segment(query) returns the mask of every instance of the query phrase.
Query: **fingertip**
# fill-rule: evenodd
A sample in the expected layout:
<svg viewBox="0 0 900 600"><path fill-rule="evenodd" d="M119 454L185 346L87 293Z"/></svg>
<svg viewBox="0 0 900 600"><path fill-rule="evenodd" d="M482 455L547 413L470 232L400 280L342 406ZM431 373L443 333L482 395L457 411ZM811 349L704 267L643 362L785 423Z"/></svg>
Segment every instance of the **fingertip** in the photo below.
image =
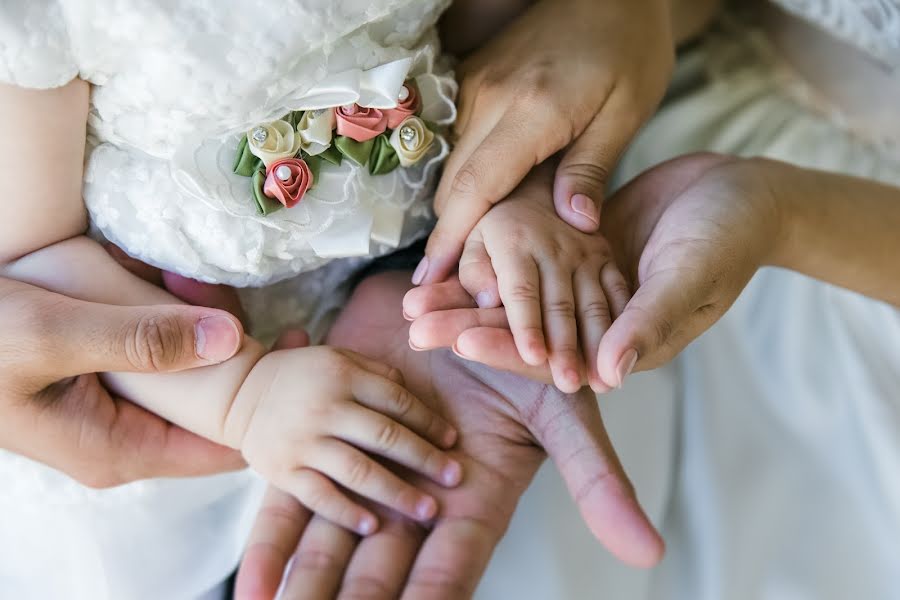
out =
<svg viewBox="0 0 900 600"><path fill-rule="evenodd" d="M377 531L379 524L378 519L372 514L367 513L359 519L356 529L357 533L363 536L367 536Z"/></svg>
<svg viewBox="0 0 900 600"><path fill-rule="evenodd" d="M425 521L431 520L437 513L438 507L436 500L429 496L425 496L416 503L415 513L418 520Z"/></svg>
<svg viewBox="0 0 900 600"><path fill-rule="evenodd" d="M451 459L443 469L441 473L441 482L444 487L456 487L462 480L462 467L460 463Z"/></svg>
<svg viewBox="0 0 900 600"><path fill-rule="evenodd" d="M239 350L243 338L242 329L238 320L224 313L209 315L198 320L194 328L195 353L200 358L211 363L218 363L229 359Z"/></svg>

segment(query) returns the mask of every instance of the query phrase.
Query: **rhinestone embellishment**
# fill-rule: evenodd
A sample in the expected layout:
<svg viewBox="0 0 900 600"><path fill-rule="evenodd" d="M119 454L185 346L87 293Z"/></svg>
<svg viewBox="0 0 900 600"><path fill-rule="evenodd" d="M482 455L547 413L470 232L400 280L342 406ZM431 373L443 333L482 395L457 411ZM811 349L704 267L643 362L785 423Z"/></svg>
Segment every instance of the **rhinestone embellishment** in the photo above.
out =
<svg viewBox="0 0 900 600"><path fill-rule="evenodd" d="M260 126L254 129L251 135L252 139L258 144L262 144L267 140L268 136L267 130L264 127Z"/></svg>
<svg viewBox="0 0 900 600"><path fill-rule="evenodd" d="M403 142L410 143L417 139L418 136L416 131L412 127L408 126L403 126L400 131L400 137Z"/></svg>
<svg viewBox="0 0 900 600"><path fill-rule="evenodd" d="M282 181L287 181L291 176L291 172L290 168L285 165L281 165L276 168L275 173L276 177Z"/></svg>
<svg viewBox="0 0 900 600"><path fill-rule="evenodd" d="M405 85L401 87L399 92L398 99L401 103L408 99L410 95L410 89Z"/></svg>

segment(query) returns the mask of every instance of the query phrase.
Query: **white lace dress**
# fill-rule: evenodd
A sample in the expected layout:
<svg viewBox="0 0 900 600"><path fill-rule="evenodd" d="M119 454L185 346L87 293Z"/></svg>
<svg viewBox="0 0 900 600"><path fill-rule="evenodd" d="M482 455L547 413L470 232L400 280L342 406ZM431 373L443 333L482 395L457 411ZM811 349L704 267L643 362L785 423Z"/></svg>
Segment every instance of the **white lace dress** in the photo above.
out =
<svg viewBox="0 0 900 600"><path fill-rule="evenodd" d="M900 311L895 307L784 270L766 269L758 273L726 316L693 344L666 370L637 376L620 391L600 400L608 428L640 495L667 541L668 553L661 566L646 573L617 565L584 529L555 472L546 467L524 498L480 589L479 598L674 600L887 600L900 599ZM680 79L671 99L645 128L621 162L622 180L675 155L705 150L750 156L758 155L900 185L900 137L887 135L889 122L874 114L883 129L868 137L855 127L854 117L832 105L786 65L781 54L739 16L734 13L681 62L679 76L699 71L703 77ZM837 84L858 80L839 67L841 57L860 49L883 77L900 79L900 0L781 0L782 7L849 44L840 55L815 53L816 64L830 68ZM900 124L900 97L893 96L894 109L882 116ZM886 93L875 87L856 91L861 97Z"/></svg>
<svg viewBox="0 0 900 600"><path fill-rule="evenodd" d="M0 81L30 88L51 88L79 76L92 84L84 192L95 233L111 240L141 260L195 279L241 286L256 335L270 338L285 324L301 324L320 334L329 312L342 305L347 280L366 262L426 235L431 220L430 197L437 168L449 149L441 133L455 118L455 81L441 57L434 24L450 0L199 0L4 0L0 6ZM0 598L169 599L194 598L216 589L236 566L260 487L250 473L184 480L141 482L106 491L86 490L57 472L8 453L0 453ZM350 111L391 110L413 90L422 124L437 135L416 163L375 172L371 158L366 169L345 156L339 165L320 160L312 186L297 204L262 215L255 201L252 178L232 172L243 138L284 118L303 144L319 138L299 135L301 115L330 116L332 108L357 105ZM400 155L388 128L380 145L386 156ZM313 164L314 145L302 145L304 159Z"/></svg>

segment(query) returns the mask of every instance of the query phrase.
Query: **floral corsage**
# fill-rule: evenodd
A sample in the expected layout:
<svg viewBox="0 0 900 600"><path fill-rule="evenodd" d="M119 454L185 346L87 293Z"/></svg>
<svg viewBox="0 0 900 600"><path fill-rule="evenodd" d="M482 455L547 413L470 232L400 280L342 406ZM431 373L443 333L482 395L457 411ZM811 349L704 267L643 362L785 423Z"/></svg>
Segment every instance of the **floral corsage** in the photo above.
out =
<svg viewBox="0 0 900 600"><path fill-rule="evenodd" d="M233 168L234 173L250 179L253 198L260 214L268 215L282 208L292 208L302 201L304 194L314 186L319 173L327 164L340 165L345 159L365 168L373 175L383 175L398 168L406 168L416 164L428 153L435 141L435 126L421 119L422 100L415 82L408 79L400 89L396 107L387 109L364 107L354 104L316 110L294 111L275 121L254 126L244 135L239 144Z"/></svg>

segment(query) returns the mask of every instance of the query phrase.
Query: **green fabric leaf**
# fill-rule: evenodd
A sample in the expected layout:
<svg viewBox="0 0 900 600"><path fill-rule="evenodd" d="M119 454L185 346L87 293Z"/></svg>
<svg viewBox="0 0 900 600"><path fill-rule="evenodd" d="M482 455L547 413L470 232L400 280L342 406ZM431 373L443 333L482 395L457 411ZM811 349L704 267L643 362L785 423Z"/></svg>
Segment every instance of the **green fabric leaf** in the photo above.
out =
<svg viewBox="0 0 900 600"><path fill-rule="evenodd" d="M365 142L358 142L348 137L343 136L339 136L334 138L333 144L339 151L344 156L360 166L366 166L375 144L374 138Z"/></svg>
<svg viewBox="0 0 900 600"><path fill-rule="evenodd" d="M369 162L369 170L372 175L382 175L390 172L397 168L400 164L399 156L391 145L387 135L382 134L375 138L375 142Z"/></svg>
<svg viewBox="0 0 900 600"><path fill-rule="evenodd" d="M313 185L308 189L313 189L318 182L320 173L324 162L325 161L318 156L306 156L303 160L307 163L313 176Z"/></svg>
<svg viewBox="0 0 900 600"><path fill-rule="evenodd" d="M239 144L233 168L233 172L238 175L246 177L252 177L255 172L259 169L262 164L261 160L250 152L247 136L244 135Z"/></svg>
<svg viewBox="0 0 900 600"><path fill-rule="evenodd" d="M338 148L333 144L327 149L316 156L337 166L341 165L343 158L343 156Z"/></svg>
<svg viewBox="0 0 900 600"><path fill-rule="evenodd" d="M284 208L282 204L276 200L265 195L263 191L264 184L266 179L266 175L264 170L256 170L252 176L252 191L253 197L258 209L259 213L265 216Z"/></svg>
<svg viewBox="0 0 900 600"><path fill-rule="evenodd" d="M302 118L305 111L293 111L284 116L282 120L284 120L291 124L295 131L298 124Z"/></svg>

